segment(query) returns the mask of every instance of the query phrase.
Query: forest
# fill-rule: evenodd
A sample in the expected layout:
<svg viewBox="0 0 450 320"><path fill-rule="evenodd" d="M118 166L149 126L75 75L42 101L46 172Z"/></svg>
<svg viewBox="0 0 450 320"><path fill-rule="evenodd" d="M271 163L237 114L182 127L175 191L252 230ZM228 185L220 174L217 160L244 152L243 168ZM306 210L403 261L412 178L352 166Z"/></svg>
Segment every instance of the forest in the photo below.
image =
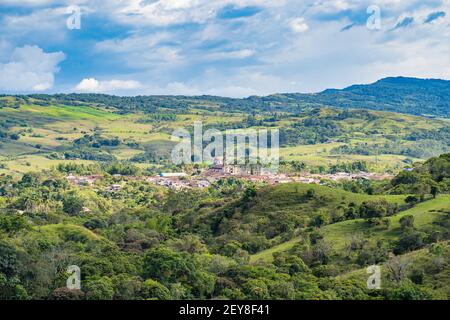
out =
<svg viewBox="0 0 450 320"><path fill-rule="evenodd" d="M418 84L414 80L390 79L377 84L415 91L414 95L427 95L434 112L424 116L415 109L402 110L400 102L393 98L385 112L382 101L372 110L360 109L357 103L336 105L341 99L318 102L322 95L336 94L354 97L366 94L368 88L355 87L339 92L296 96L282 95L236 99L206 96L198 97L122 97L89 94L0 96L0 299L78 300L267 299L294 300L449 300L450 160L449 121L438 107L441 100L431 97L438 93L445 97L446 83L428 81ZM315 183L290 182L270 184L240 177L219 178L204 188L176 189L150 183L148 179L162 173L185 173L188 181L208 165L175 165L169 160L174 143L170 134L180 127L192 132L194 122L202 122L204 130L278 129L280 133L280 176L303 178L318 174ZM382 287L378 290L369 289L367 268L375 265L381 267ZM81 289L67 289L68 267L75 265L81 269ZM357 175L347 180L330 179L327 175ZM73 183L80 176L95 178ZM427 87L439 86L440 92ZM365 178L371 174L381 179ZM410 85L422 88L406 89Z"/></svg>
<svg viewBox="0 0 450 320"><path fill-rule="evenodd" d="M221 180L206 190L177 191L164 189L138 181L128 181L121 191L108 192L103 188L137 172L112 164L108 167L85 167L74 163L38 173L26 173L20 179L4 174L0 176L0 298L5 299L308 299L448 299L450 294L449 279L450 153L415 164L413 170L400 172L392 181L371 182L371 192L348 192L343 185L322 185L289 184L276 186L257 185L240 180ZM91 172L95 169L105 177L90 188L71 185L65 178L67 172ZM381 290L367 290L365 267L374 264L383 266L383 286ZM81 291L65 288L68 265L79 265L82 274ZM121 171L122 177L113 176Z"/></svg>
<svg viewBox="0 0 450 320"><path fill-rule="evenodd" d="M161 108L169 109L173 112L179 112L193 106L203 106L210 103L217 104L229 112L235 111L252 113L260 111L269 112L293 112L310 107L332 107L348 109L363 109L387 111L416 115L424 115L449 118L450 81L430 79L422 79L399 77L382 79L370 85L355 85L341 90L329 89L319 93L309 94L296 93L271 95L265 97L253 96L242 99L238 99L209 96L152 96L120 97L103 94L57 94L53 95L35 94L18 97L25 102L30 99L40 100L40 105L63 104L69 105L73 104L78 105L80 101L88 104L93 103L118 108L124 113L140 110L150 113ZM0 108L9 104L0 100ZM17 107L19 104L11 104Z"/></svg>

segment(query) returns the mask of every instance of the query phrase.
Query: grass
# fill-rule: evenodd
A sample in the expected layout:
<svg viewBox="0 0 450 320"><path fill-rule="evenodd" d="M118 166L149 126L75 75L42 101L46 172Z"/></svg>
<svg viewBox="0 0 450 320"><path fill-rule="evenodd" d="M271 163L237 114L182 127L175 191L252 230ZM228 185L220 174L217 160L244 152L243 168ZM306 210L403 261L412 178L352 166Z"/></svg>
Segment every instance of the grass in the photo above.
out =
<svg viewBox="0 0 450 320"><path fill-rule="evenodd" d="M331 212L337 210L340 206L345 207L351 203L360 204L365 201L384 199L390 202L399 204L404 204L405 195L377 195L373 196L365 194L358 194L323 186L311 184L290 183L280 185L273 187L268 187L259 192L255 202L250 211L255 214L261 216L267 216L267 213L283 215L287 212L294 214L298 217L301 216L309 217L316 212L321 211ZM294 239L257 253L250 258L252 262L259 260L270 261L273 259L272 254L275 252L286 251L293 247L300 239ZM315 193L314 200L305 200L304 196L308 190L314 190Z"/></svg>
<svg viewBox="0 0 450 320"><path fill-rule="evenodd" d="M287 251L294 247L298 242L299 244L299 239L293 239L291 240L283 243L255 254L250 257L250 263L253 263L259 261L268 262L272 262L273 260L273 255L274 253L283 252Z"/></svg>
<svg viewBox="0 0 450 320"><path fill-rule="evenodd" d="M408 265L408 270L428 270L433 264L437 257L427 248L418 250L414 251L398 256L399 260ZM429 288L433 288L433 291L436 293L440 300L448 300L450 296L449 285L450 275L446 267L442 270L435 274L425 276L422 284ZM348 280L356 283L360 283L365 287L369 275L366 268L362 268L353 270L337 276L335 280ZM387 286L398 285L394 282L388 277L390 273L385 264L381 264L381 289L385 288ZM439 243L444 249L443 254L443 258L448 260L450 253L449 241Z"/></svg>
<svg viewBox="0 0 450 320"><path fill-rule="evenodd" d="M78 234L86 237L88 240L95 241L103 239L98 235L91 231L81 226L69 224L54 224L52 225L47 225L35 228L35 232L46 234L52 238L61 238L62 235L71 233L72 234Z"/></svg>
<svg viewBox="0 0 450 320"><path fill-rule="evenodd" d="M370 233L370 236L374 239L395 240L400 234L400 219L406 215L410 215L414 216L415 222L415 227L419 229L425 226L430 225L440 217L444 216L444 212L450 211L450 195L441 195L438 198L421 203L410 209L402 212L394 216L390 217L391 225L389 229L372 228L368 226L363 219L352 220L326 226L322 229L325 240L332 244L336 250L342 249L351 237L359 234Z"/></svg>
<svg viewBox="0 0 450 320"><path fill-rule="evenodd" d="M40 106L32 102L15 109L7 107L0 109L0 117L19 123L15 127L7 129L14 133L26 129L33 129L22 136L19 141L0 141L0 156L36 155L36 153L53 152L62 147L70 145L72 141L86 134L98 133L106 137L117 137L122 140L139 142L140 148L122 148L115 153L119 159L126 160L141 152L143 147L167 154L167 148L171 146L171 133L178 128L191 129L194 121L201 121L205 125L242 122L248 115L239 112L225 113L208 101L198 102L198 106L182 114L177 114L175 121L164 121L156 123L140 123L146 115L140 112L131 114L121 115L95 105L87 106L74 106L60 105ZM388 141L386 135L406 134L414 130L437 128L447 125L448 121L403 115L392 113L369 111L382 118L371 121L349 118L339 122L345 132L338 140L346 142L334 142L312 145L302 145L280 148L280 156L285 160L295 160L302 161L313 167L334 165L345 162L366 161L371 169L378 172L399 171L406 165L406 160L418 160L399 155L364 156L358 155L331 155L332 149L342 145L355 143L382 144ZM273 123L274 127L287 127L296 122L301 121L302 117L290 117ZM324 108L320 114L336 115L336 110ZM33 168L48 167L45 161L41 164L35 164L33 160ZM15 170L23 171L23 165L12 165ZM215 107L213 111L201 109L204 107ZM33 147L41 145L41 151ZM5 96L3 100L14 99ZM168 114L174 110L167 110Z"/></svg>
<svg viewBox="0 0 450 320"><path fill-rule="evenodd" d="M382 198L398 204L404 203L405 195L369 195L349 192L342 190L314 184L288 183L271 187L267 187L260 191L257 198L255 206L252 207L252 210L260 210L265 211L265 207L274 205L279 209L287 207L294 210L297 206L303 207L309 203L303 200L304 194L309 190L313 190L324 206L328 206L334 208L339 204L343 205L352 202L359 204L365 201L380 199Z"/></svg>
<svg viewBox="0 0 450 320"><path fill-rule="evenodd" d="M345 143L336 142L332 143L309 145L301 145L293 147L280 148L280 155L284 160L291 161L301 161L308 165L313 166L323 165L325 166L336 165L345 162L364 161L368 163L371 169L378 172L385 172L388 170L398 171L405 166L405 161L412 158L410 157L399 155L386 155L382 154L377 156L373 155L368 156L362 155L334 155L330 153L332 149L346 144ZM365 137L361 138L351 139L351 143L366 143L371 144L380 143L384 143L388 140L380 138L370 138ZM421 159L411 159L414 161L418 161Z"/></svg>
<svg viewBox="0 0 450 320"><path fill-rule="evenodd" d="M112 120L119 118L119 115L106 111L102 109L88 106L77 106L55 105L48 106L28 105L22 105L19 110L20 112L31 113L37 115L54 118L55 119L85 120L95 120L99 119Z"/></svg>
<svg viewBox="0 0 450 320"><path fill-rule="evenodd" d="M437 198L421 203L410 209L402 212L389 218L392 224L388 230L385 229L369 227L364 219L349 220L325 226L321 228L324 238L336 250L342 250L351 237L359 234L369 236L373 239L395 240L400 234L400 219L406 215L413 215L415 219L415 225L417 229L430 225L445 214L444 212L450 212L450 195L442 195ZM300 240L296 238L255 254L251 256L251 262L255 262L259 260L270 262L273 260L273 254L277 252L283 252L288 250L295 246ZM399 203L403 202L404 196L376 196L374 197L361 195L352 197L356 201L364 199L373 199L383 197L390 201Z"/></svg>
<svg viewBox="0 0 450 320"><path fill-rule="evenodd" d="M0 159L0 163L7 165L7 170L0 170L0 173L24 173L32 171L40 171L46 169L50 169L62 163L73 163L75 160L63 160L49 159L42 155L26 155L11 159ZM77 163L82 164L93 164L93 161L83 160L76 160Z"/></svg>

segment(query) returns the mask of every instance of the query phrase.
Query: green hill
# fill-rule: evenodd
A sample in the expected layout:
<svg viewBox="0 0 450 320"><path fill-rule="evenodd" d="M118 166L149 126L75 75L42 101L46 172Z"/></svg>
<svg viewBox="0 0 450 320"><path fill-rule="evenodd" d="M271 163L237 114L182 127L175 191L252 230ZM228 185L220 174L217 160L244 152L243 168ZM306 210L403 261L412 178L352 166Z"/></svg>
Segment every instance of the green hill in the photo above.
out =
<svg viewBox="0 0 450 320"><path fill-rule="evenodd" d="M385 201L398 211L405 203L406 195L377 195L373 196L348 192L334 188L322 186L296 183L290 183L271 187L266 187L259 190L253 196L240 198L211 211L209 207L191 213L184 219L189 222L182 227L187 230L198 230L205 237L214 238L213 242L215 246L220 246L231 241L236 241L242 243L244 248L252 253L264 250L278 245L282 248L296 243L294 239L291 243L287 241L303 230L313 227L320 227L347 219L346 214L351 210L357 210L364 202L377 201ZM259 253L264 256L273 249ZM252 259L260 255L256 254Z"/></svg>
<svg viewBox="0 0 450 320"><path fill-rule="evenodd" d="M367 170L382 172L389 171L396 172L415 161L429 158L450 151L450 134L448 121L378 111L356 110L351 111L325 107L298 107L256 111L265 104L254 104L254 109L239 108L229 100L222 100L204 96L201 101L186 97L172 97L163 104L164 97L121 98L101 95L38 95L32 96L0 97L0 133L0 150L3 157L0 161L0 172L11 172L22 173L29 170L46 169L71 160L84 161L105 161L128 160L146 167L152 164L168 164L172 147L171 134L177 127L192 130L194 121L202 121L206 130L214 128L220 130L255 128L280 129L280 154L283 161L296 161L304 163L310 169L322 168L329 170L357 162L366 164Z"/></svg>
<svg viewBox="0 0 450 320"><path fill-rule="evenodd" d="M358 219L339 222L321 227L321 233L323 234L324 240L331 244L334 250L343 250L345 246L349 243L352 237L359 236L364 238L388 240L389 241L398 240L401 233L399 221L403 217L409 215L415 216L415 227L419 229L430 227L435 223L447 217L450 212L450 196L446 195L442 195L437 198L421 203L410 209L401 212L393 216L388 218L391 222L388 230L382 227L372 227L368 225L366 221L362 219ZM256 254L252 256L252 261L259 261L257 260L269 261L273 261L273 253L287 251L299 243L301 239L294 239L285 242ZM400 196L392 198L388 196L378 196L398 203L406 196ZM359 200L372 200L377 197L366 196ZM441 231L445 231L444 227Z"/></svg>
<svg viewBox="0 0 450 320"><path fill-rule="evenodd" d="M185 110L193 107L212 111L223 110L229 112L286 112L294 112L304 108L329 106L329 107L379 110L416 115L425 115L439 117L449 117L450 81L435 79L424 79L401 77L392 77L382 79L372 84L351 86L342 90L331 89L318 93L311 94L293 93L282 93L264 97L254 96L243 99L237 99L209 96L154 96L122 97L99 94L66 94L48 95L38 94L26 96L19 96L19 99L31 99L39 101L41 105L54 104L79 105L91 104L108 106L117 108L123 112L130 112L143 111L152 113L162 108L170 110ZM14 101L9 101L5 98L0 101L0 105L15 105Z"/></svg>

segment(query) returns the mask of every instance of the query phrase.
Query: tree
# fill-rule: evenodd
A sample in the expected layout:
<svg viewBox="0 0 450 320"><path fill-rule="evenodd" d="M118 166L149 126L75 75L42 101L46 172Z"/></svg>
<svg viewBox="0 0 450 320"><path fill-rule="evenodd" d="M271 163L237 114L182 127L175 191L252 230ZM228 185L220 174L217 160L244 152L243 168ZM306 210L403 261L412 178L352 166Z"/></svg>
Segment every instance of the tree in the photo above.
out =
<svg viewBox="0 0 450 320"><path fill-rule="evenodd" d="M173 247L177 249L178 251L182 251L187 252L191 254L198 253L205 253L207 252L207 248L199 237L195 235L188 235L184 236L180 239L173 242Z"/></svg>
<svg viewBox="0 0 450 320"><path fill-rule="evenodd" d="M69 289L65 287L60 287L62 288L58 288L53 291L49 298L51 300L82 300L85 298L85 294L83 291L76 289Z"/></svg>
<svg viewBox="0 0 450 320"><path fill-rule="evenodd" d="M114 290L114 300L135 300L141 298L142 285L143 287L142 281L139 277L128 274L123 273L112 277L112 282Z"/></svg>
<svg viewBox="0 0 450 320"><path fill-rule="evenodd" d="M424 237L423 233L417 231L411 230L409 230L403 234L400 238L395 248L394 253L399 254L419 249L424 245Z"/></svg>
<svg viewBox="0 0 450 320"><path fill-rule="evenodd" d="M24 300L28 298L27 292L21 283L18 277L9 277L2 273L0 273L0 300Z"/></svg>
<svg viewBox="0 0 450 320"><path fill-rule="evenodd" d="M0 240L0 300L5 299L26 299L28 295L19 278L19 262L18 258L17 253L14 247L5 242Z"/></svg>
<svg viewBox="0 0 450 320"><path fill-rule="evenodd" d="M148 279L149 278L160 281L161 283L166 284L177 282L184 282L188 281L191 271L188 264L188 258L169 248L163 247L156 247L158 248L151 249L144 255L144 277Z"/></svg>
<svg viewBox="0 0 450 320"><path fill-rule="evenodd" d="M310 226L319 227L328 223L329 219L329 215L328 213L324 211L321 211L313 215L312 220L311 218Z"/></svg>
<svg viewBox="0 0 450 320"><path fill-rule="evenodd" d="M252 185L246 188L242 197L242 201L245 207L246 206L247 206L252 199L257 195L256 187Z"/></svg>
<svg viewBox="0 0 450 320"><path fill-rule="evenodd" d="M16 251L14 247L5 242L0 240L0 273L4 274L7 277L13 277L19 273L19 263Z"/></svg>
<svg viewBox="0 0 450 320"><path fill-rule="evenodd" d="M168 300L172 297L171 296L169 289L157 281L151 279L147 279L143 284L141 294L144 299L153 300Z"/></svg>
<svg viewBox="0 0 450 320"><path fill-rule="evenodd" d="M63 211L70 215L78 215L82 210L84 206L85 201L84 199L78 192L74 191L70 191L63 196Z"/></svg>
<svg viewBox="0 0 450 320"><path fill-rule="evenodd" d="M313 189L308 189L306 195L307 198L309 199L313 199L315 197L316 191Z"/></svg>
<svg viewBox="0 0 450 320"><path fill-rule="evenodd" d="M400 282L406 277L409 266L410 265L409 261L407 261L403 260L398 257L394 257L386 263L386 267L389 273L390 278L396 282Z"/></svg>
<svg viewBox="0 0 450 320"><path fill-rule="evenodd" d="M423 289L416 285L408 279L406 279L401 282L399 286L398 286L392 290L388 291L387 298L390 300L427 300L433 298L432 294L425 289Z"/></svg>
<svg viewBox="0 0 450 320"><path fill-rule="evenodd" d="M404 231L409 229L413 229L414 227L414 216L412 215L407 215L403 217L402 217L399 222L400 222L401 228Z"/></svg>
<svg viewBox="0 0 450 320"><path fill-rule="evenodd" d="M266 299L270 298L268 287L264 281L259 279L252 279L250 280L249 280L243 284L243 290L246 295L247 298L253 300L259 300Z"/></svg>
<svg viewBox="0 0 450 320"><path fill-rule="evenodd" d="M407 197L406 196L405 202L409 204L413 205L419 202L419 198L417 196L411 195Z"/></svg>
<svg viewBox="0 0 450 320"><path fill-rule="evenodd" d="M25 218L21 216L13 215L2 214L1 216L0 214L0 230L1 230L7 233L11 233L13 234L23 229L29 229L30 227L29 223L28 222Z"/></svg>
<svg viewBox="0 0 450 320"><path fill-rule="evenodd" d="M86 298L89 300L112 300L114 295L112 280L108 277L94 277L86 280L84 286L84 290L86 293Z"/></svg>
<svg viewBox="0 0 450 320"><path fill-rule="evenodd" d="M441 191L438 185L436 184L434 185L432 185L431 188L431 193L434 199L437 197L437 196Z"/></svg>

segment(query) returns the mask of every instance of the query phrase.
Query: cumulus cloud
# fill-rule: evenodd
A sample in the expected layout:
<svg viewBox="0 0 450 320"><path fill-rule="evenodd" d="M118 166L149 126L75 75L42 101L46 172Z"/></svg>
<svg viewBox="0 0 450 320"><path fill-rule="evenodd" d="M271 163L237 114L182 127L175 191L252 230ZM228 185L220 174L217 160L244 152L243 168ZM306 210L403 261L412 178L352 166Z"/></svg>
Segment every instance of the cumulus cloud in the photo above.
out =
<svg viewBox="0 0 450 320"><path fill-rule="evenodd" d="M395 29L404 28L409 26L413 24L414 22L414 18L412 17L405 17L398 21L398 22L394 28Z"/></svg>
<svg viewBox="0 0 450 320"><path fill-rule="evenodd" d="M63 52L59 52L47 53L37 46L25 46L23 47L15 48L10 57L9 61L5 63L0 63L0 89L7 91L44 91L52 88L54 84L54 76L59 70L58 64L66 58Z"/></svg>
<svg viewBox="0 0 450 320"><path fill-rule="evenodd" d="M14 0L2 0L2 2L0 4L8 5L21 6L38 6L47 5L51 4L55 2L54 0L24 0L20 1Z"/></svg>
<svg viewBox="0 0 450 320"><path fill-rule="evenodd" d="M187 23L204 23L213 19L226 8L233 8L234 12L238 12L245 17L251 15L247 11L245 15L241 12L251 8L255 11L259 11L259 8L270 8L284 6L284 0L275 1L269 0L243 0L239 1L231 0L209 0L205 1L195 0L160 0L152 1L130 0L121 1L113 8L113 18L122 23L137 25L167 26L167 25Z"/></svg>
<svg viewBox="0 0 450 320"><path fill-rule="evenodd" d="M290 27L293 32L298 33L302 33L308 30L309 28L308 24L306 23L304 18L298 17L300 18L295 18L290 21L289 24Z"/></svg>
<svg viewBox="0 0 450 320"><path fill-rule="evenodd" d="M437 11L439 12L434 12L429 14L425 20L425 23L431 23L436 20L442 18L444 18L446 15L446 13L442 11Z"/></svg>
<svg viewBox="0 0 450 320"><path fill-rule="evenodd" d="M243 49L241 50L223 51L219 52L215 52L208 55L207 58L214 60L238 59L243 59L248 58L254 55L256 51L249 49Z"/></svg>
<svg viewBox="0 0 450 320"><path fill-rule="evenodd" d="M142 86L140 82L133 80L110 80L100 81L94 78L84 78L75 88L76 91L85 92L94 92L98 93L111 92L124 92L141 88Z"/></svg>
<svg viewBox="0 0 450 320"><path fill-rule="evenodd" d="M31 39L42 47L59 47L70 57L65 63L60 86L56 89L125 94L214 94L234 96L262 95L281 91L304 92L318 91L330 87L341 87L355 83L372 82L384 76L403 75L448 78L450 23L450 0L435 0L425 3L421 0L303 0L110 0L25 0L26 8L10 9L0 12L0 23L4 32L0 35L0 62L8 63L12 61L7 53ZM83 6L82 30L71 32L65 28L65 8L69 3ZM366 26L368 5L378 5L381 10L381 30L369 30ZM34 89L48 87L44 81ZM97 75L87 79L86 74Z"/></svg>

